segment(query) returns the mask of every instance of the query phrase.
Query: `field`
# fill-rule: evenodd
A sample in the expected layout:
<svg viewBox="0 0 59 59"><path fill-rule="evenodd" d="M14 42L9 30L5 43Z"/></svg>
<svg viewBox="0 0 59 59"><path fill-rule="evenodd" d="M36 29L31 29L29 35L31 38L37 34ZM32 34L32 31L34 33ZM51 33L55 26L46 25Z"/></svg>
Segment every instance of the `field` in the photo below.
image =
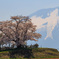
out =
<svg viewBox="0 0 59 59"><path fill-rule="evenodd" d="M12 49L1 51L0 52L0 59L37 59L35 58L40 59L38 58L43 59L41 58L45 59L48 58L46 59L51 58L59 58L59 51L57 49L49 48L20 48L22 49L18 48L20 49L17 48L16 49Z"/></svg>

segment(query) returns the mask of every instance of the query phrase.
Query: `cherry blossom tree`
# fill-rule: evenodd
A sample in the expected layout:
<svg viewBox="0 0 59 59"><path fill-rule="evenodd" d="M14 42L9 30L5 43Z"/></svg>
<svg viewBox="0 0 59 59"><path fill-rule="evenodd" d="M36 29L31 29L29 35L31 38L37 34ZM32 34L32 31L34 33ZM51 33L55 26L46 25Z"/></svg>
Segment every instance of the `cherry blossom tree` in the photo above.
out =
<svg viewBox="0 0 59 59"><path fill-rule="evenodd" d="M19 45L24 45L27 40L32 40L37 41L37 39L41 38L41 34L37 33L36 32L36 25L32 25L34 24L32 23L30 18L26 16L13 16L12 15L11 20L5 21L0 21L0 41L3 41L4 43L13 42L15 44L16 44L17 47L21 46ZM1 36L1 34L2 34L2 35Z"/></svg>

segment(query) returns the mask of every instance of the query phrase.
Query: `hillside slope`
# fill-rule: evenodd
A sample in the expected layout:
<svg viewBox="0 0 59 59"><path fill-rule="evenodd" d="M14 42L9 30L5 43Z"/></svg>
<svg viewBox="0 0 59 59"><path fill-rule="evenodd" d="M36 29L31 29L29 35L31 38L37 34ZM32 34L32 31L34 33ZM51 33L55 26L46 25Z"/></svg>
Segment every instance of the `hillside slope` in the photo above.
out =
<svg viewBox="0 0 59 59"><path fill-rule="evenodd" d="M22 59L26 58L24 59L29 58L59 58L59 53L57 49L47 48L23 48L21 49L16 49L3 51L0 51L0 59L5 58L3 59L13 58L17 59L18 58L22 58L20 59L24 58Z"/></svg>

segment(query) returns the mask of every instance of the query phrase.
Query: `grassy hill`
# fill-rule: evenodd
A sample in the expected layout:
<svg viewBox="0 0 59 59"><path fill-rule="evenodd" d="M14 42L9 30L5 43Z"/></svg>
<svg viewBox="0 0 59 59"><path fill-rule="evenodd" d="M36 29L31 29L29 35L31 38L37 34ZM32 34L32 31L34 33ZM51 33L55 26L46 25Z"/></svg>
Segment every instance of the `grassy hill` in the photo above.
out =
<svg viewBox="0 0 59 59"><path fill-rule="evenodd" d="M18 48L20 49L15 48L17 49L12 49L8 50L0 51L0 59L24 59L37 58L59 58L59 51L57 49L49 48L20 48L22 49Z"/></svg>

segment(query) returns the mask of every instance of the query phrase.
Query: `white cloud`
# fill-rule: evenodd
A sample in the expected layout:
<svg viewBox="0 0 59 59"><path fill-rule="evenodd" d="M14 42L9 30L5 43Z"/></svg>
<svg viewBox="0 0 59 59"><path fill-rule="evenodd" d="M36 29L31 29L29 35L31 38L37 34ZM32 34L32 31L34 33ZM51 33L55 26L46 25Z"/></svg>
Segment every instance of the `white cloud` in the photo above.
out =
<svg viewBox="0 0 59 59"><path fill-rule="evenodd" d="M31 17L33 24L37 25L37 29L45 28L46 26L47 32L47 36L45 38L46 40L49 36L52 40L53 39L52 34L52 32L57 24L58 20L59 22L58 10L59 9L55 9L54 11L50 13L50 16L44 19L40 17L36 17L36 16ZM45 23L48 23L46 25L42 25Z"/></svg>

